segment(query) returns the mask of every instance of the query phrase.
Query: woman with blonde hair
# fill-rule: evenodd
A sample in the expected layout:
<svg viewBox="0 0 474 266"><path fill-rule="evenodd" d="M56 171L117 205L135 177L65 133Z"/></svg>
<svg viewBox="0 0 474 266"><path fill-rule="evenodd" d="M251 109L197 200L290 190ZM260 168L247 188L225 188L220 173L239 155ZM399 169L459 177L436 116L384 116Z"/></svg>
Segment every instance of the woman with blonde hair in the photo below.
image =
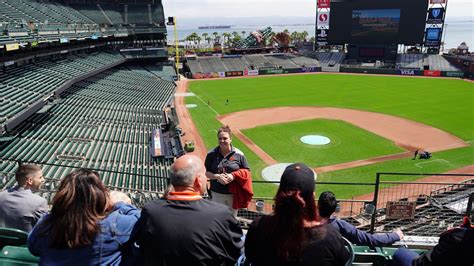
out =
<svg viewBox="0 0 474 266"><path fill-rule="evenodd" d="M128 251L128 241L132 230L140 214L138 209L123 202L114 202L100 178L98 173L85 169L79 169L70 173L62 180L57 193L54 198L50 214L44 216L33 229L28 238L28 248L32 254L40 257L40 264L47 265L76 265L119 264L122 260L122 254Z"/></svg>

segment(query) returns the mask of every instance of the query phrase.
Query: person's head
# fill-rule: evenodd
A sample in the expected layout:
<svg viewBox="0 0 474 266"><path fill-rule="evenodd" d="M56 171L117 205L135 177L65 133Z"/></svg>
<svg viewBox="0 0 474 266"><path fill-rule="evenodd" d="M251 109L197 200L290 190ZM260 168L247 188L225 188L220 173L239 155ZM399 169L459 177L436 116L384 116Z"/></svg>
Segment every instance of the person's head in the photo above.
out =
<svg viewBox="0 0 474 266"><path fill-rule="evenodd" d="M287 166L282 175L279 188L275 197L275 203L273 230L272 235L275 236L275 243L277 243L277 252L279 257L287 261L297 260L301 256L302 248L305 242L305 234L304 232L305 222L313 222L317 220L317 213L314 195L315 186L314 173L309 167L301 163L297 163Z"/></svg>
<svg viewBox="0 0 474 266"><path fill-rule="evenodd" d="M282 175L279 188L275 198L275 214L294 212L291 214L299 213L300 219L304 219L312 221L317 219L314 195L315 186L314 171L304 164L300 163L295 163L286 167Z"/></svg>
<svg viewBox="0 0 474 266"><path fill-rule="evenodd" d="M171 167L170 180L171 184L176 191L183 190L193 190L203 195L206 191L206 183L205 168L203 163L201 159L194 155L185 155L180 157L173 163Z"/></svg>
<svg viewBox="0 0 474 266"><path fill-rule="evenodd" d="M328 191L322 192L318 200L318 207L319 215L324 218L330 218L332 214L336 211L337 205L337 201L335 196L332 192Z"/></svg>
<svg viewBox="0 0 474 266"><path fill-rule="evenodd" d="M101 230L98 222L106 216L111 207L111 200L107 189L101 180L98 173L85 169L78 169L65 176L61 182L57 192L53 199L50 219L47 220L46 225L51 225L51 233L50 246L58 248L75 248L88 246L93 243L97 234Z"/></svg>
<svg viewBox="0 0 474 266"><path fill-rule="evenodd" d="M17 183L21 187L27 188L35 191L40 189L44 182L44 178L42 170L39 166L30 164L22 164L24 165L20 165L15 175Z"/></svg>
<svg viewBox="0 0 474 266"><path fill-rule="evenodd" d="M230 149L230 148L232 141L231 135L231 131L230 127L226 125L219 128L217 134L219 147L222 149Z"/></svg>

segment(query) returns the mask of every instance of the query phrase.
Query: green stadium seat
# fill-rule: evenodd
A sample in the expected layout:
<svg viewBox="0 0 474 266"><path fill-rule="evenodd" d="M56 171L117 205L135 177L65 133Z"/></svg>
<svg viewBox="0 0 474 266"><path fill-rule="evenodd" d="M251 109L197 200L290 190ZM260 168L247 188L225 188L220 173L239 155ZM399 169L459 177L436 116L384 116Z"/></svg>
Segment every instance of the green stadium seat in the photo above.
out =
<svg viewBox="0 0 474 266"><path fill-rule="evenodd" d="M26 245L27 241L28 233L24 231L18 229L10 228L0 228L0 248L2 248L5 246L22 246Z"/></svg>
<svg viewBox="0 0 474 266"><path fill-rule="evenodd" d="M0 265L5 266L9 266L30 265L38 265L39 261L39 257L33 256L26 247L10 246L6 246L2 248L0 256Z"/></svg>

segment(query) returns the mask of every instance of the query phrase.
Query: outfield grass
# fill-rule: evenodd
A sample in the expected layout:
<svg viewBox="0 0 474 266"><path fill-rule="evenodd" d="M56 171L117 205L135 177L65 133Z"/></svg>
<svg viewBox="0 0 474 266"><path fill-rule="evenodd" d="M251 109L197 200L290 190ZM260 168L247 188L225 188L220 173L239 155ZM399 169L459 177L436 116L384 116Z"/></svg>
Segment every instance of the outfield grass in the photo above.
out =
<svg viewBox="0 0 474 266"><path fill-rule="evenodd" d="M350 75L332 75L319 74L315 75L305 75L198 81L191 82L190 89L198 97L186 97L186 104L195 103L199 107L189 110L208 149L216 145L216 129L221 125L216 119L216 115L251 109L278 106L325 106L356 109L377 112L398 116L430 125L451 133L467 141L474 140L474 84L459 80L427 78L414 78ZM408 172L439 173L464 166L474 164L474 148L470 147L435 153L430 163L421 168L414 165L417 161L403 159L361 167L326 173L320 175L320 180L338 182L374 182L375 172ZM254 153L234 137L234 145L244 152L252 168L254 180L261 180L261 170L266 166ZM332 186L330 190L335 190L339 197L349 197L373 191L373 187L341 188ZM275 186L254 184L255 196L274 196ZM231 104L224 105L227 98ZM206 103L212 101L209 108Z"/></svg>
<svg viewBox="0 0 474 266"><path fill-rule="evenodd" d="M261 126L243 131L249 138L272 157L279 162L303 162L312 167L318 167L364 159L403 152L404 150L396 146L390 141L379 136L343 121L322 119L317 119L272 125ZM322 135L331 139L331 144L319 146L305 144L300 141L300 138L306 135Z"/></svg>

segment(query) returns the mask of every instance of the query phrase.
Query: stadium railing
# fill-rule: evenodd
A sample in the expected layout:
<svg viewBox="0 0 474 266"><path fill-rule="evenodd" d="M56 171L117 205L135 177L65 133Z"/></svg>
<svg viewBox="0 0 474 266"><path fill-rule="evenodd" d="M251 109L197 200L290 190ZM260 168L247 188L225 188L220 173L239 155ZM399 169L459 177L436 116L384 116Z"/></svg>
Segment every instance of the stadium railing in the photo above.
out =
<svg viewBox="0 0 474 266"><path fill-rule="evenodd" d="M333 191L337 198L338 191L367 191L363 195L347 199L339 198L338 217L347 221L362 230L374 232L382 232L391 231L396 228L401 228L406 235L411 235L431 237L436 237L449 228L459 225L462 220L469 196L474 192L474 174L426 174L404 173L377 173L375 183L358 183L316 182L316 196L325 191ZM248 223L259 216L272 213L273 209L273 197L254 197L248 209L238 213L245 218L244 222ZM389 202L400 204L409 203L413 217L394 218L387 213L387 206ZM263 185L267 186L274 185L273 193L276 193L279 182L259 181L254 181L254 190ZM407 181L400 182L400 177L415 179L423 177L430 177L430 181L425 182ZM405 212L411 211L408 208Z"/></svg>

